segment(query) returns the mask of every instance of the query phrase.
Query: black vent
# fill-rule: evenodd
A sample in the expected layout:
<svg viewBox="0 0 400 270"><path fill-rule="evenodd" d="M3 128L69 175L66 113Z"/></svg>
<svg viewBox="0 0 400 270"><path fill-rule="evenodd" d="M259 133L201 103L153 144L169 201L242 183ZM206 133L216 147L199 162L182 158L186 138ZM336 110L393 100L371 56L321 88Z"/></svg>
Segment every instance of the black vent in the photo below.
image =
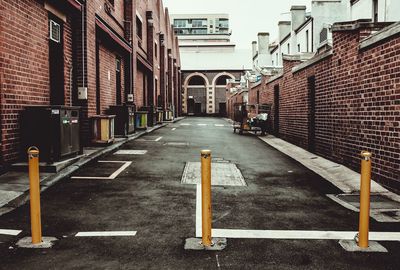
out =
<svg viewBox="0 0 400 270"><path fill-rule="evenodd" d="M60 24L59 24L52 20L50 20L50 39L58 43L60 43L61 39L61 28Z"/></svg>

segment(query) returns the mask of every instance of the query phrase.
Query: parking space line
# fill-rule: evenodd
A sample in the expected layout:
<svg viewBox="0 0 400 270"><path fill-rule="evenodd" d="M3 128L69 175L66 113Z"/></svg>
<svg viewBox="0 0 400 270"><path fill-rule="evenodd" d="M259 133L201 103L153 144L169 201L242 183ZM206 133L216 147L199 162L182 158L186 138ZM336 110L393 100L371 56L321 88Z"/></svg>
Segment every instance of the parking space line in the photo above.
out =
<svg viewBox="0 0 400 270"><path fill-rule="evenodd" d="M110 179L115 179L118 175L132 164L132 162L127 162L123 165L116 171L110 176Z"/></svg>
<svg viewBox="0 0 400 270"><path fill-rule="evenodd" d="M226 125L220 124L215 124L216 127L224 127Z"/></svg>
<svg viewBox="0 0 400 270"><path fill-rule="evenodd" d="M125 236L136 236L137 232L138 231L90 231L88 232L79 232L74 236L77 237L106 237Z"/></svg>
<svg viewBox="0 0 400 270"><path fill-rule="evenodd" d="M113 154L116 155L144 155L149 151L145 150L131 150L127 149L129 150L121 149L123 150L119 150Z"/></svg>
<svg viewBox="0 0 400 270"><path fill-rule="evenodd" d="M175 128L170 129L173 131L174 131L177 129Z"/></svg>
<svg viewBox="0 0 400 270"><path fill-rule="evenodd" d="M199 126L207 126L207 124L196 124Z"/></svg>
<svg viewBox="0 0 400 270"><path fill-rule="evenodd" d="M23 230L19 230L5 229L0 229L0 235L8 235L15 236L19 235L22 231Z"/></svg>
<svg viewBox="0 0 400 270"><path fill-rule="evenodd" d="M295 239L302 240L353 240L358 232L354 231L328 231L294 230L250 230L242 229L244 230L236 229L212 229L212 237L230 238L253 239L278 239L291 240ZM195 231L196 237L202 237L202 217L201 208L202 202L201 195L201 184L197 184L196 189L196 218ZM400 232L369 232L369 239L372 241L400 241Z"/></svg>
<svg viewBox="0 0 400 270"><path fill-rule="evenodd" d="M162 138L163 137L157 137L159 138L155 139L156 142L160 141Z"/></svg>
<svg viewBox="0 0 400 270"><path fill-rule="evenodd" d="M189 123L182 123L179 125L184 126L191 126L191 124Z"/></svg>
<svg viewBox="0 0 400 270"><path fill-rule="evenodd" d="M197 184L196 187L196 232L195 230L196 237L201 237L202 235L202 215L201 211L202 211L201 207L202 203L201 184Z"/></svg>
<svg viewBox="0 0 400 270"><path fill-rule="evenodd" d="M109 176L107 177L86 176L72 176L71 179L94 180L111 180L115 179L118 175L132 164L132 162L130 161L97 161L100 163L124 163L122 166Z"/></svg>
<svg viewBox="0 0 400 270"><path fill-rule="evenodd" d="M355 231L317 231L295 230L248 230L226 229L212 229L212 233L213 237L240 238L244 238L251 239L249 238L260 239L283 239L290 240L294 239L307 240L353 240L357 232ZM400 233L396 232L370 232L369 237L370 241L400 241Z"/></svg>

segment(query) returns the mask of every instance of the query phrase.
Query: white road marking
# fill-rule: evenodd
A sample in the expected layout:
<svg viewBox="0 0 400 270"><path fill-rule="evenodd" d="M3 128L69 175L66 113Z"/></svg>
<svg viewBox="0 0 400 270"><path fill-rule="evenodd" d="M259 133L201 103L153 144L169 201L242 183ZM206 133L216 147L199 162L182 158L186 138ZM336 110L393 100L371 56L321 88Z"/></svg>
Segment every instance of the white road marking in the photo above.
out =
<svg viewBox="0 0 400 270"><path fill-rule="evenodd" d="M195 231L196 237L201 237L202 235L202 199L201 184L197 184L196 187L196 233Z"/></svg>
<svg viewBox="0 0 400 270"><path fill-rule="evenodd" d="M110 176L110 179L115 179L118 175L132 164L132 162L127 162L123 165L116 171Z"/></svg>
<svg viewBox="0 0 400 270"><path fill-rule="evenodd" d="M120 150L116 152L115 151L114 155L143 155L147 153L147 150Z"/></svg>
<svg viewBox="0 0 400 270"><path fill-rule="evenodd" d="M284 239L288 240L292 239L309 240L353 240L358 232L354 231L317 231L295 230L250 230L228 229L212 229L212 237L231 238L256 239ZM196 191L196 237L202 237L202 218L201 207L202 203L201 196L201 184L197 184ZM374 241L400 241L400 232L369 232L369 240Z"/></svg>
<svg viewBox="0 0 400 270"><path fill-rule="evenodd" d="M4 229L0 229L0 235L9 235L16 236L22 232L22 230L18 230Z"/></svg>
<svg viewBox="0 0 400 270"><path fill-rule="evenodd" d="M90 232L79 232L74 236L77 237L106 237L125 236L135 236L137 233L137 231L92 231Z"/></svg>
<svg viewBox="0 0 400 270"><path fill-rule="evenodd" d="M179 125L184 126L191 126L191 124L189 123L182 123Z"/></svg>
<svg viewBox="0 0 400 270"><path fill-rule="evenodd" d="M156 142L160 141L162 138L163 137L157 137L159 138L155 139Z"/></svg>
<svg viewBox="0 0 400 270"><path fill-rule="evenodd" d="M226 229L212 229L212 233L213 237L240 238L270 239L288 239L319 240L353 240L357 232L355 231L315 231L293 230L248 230ZM369 237L370 241L400 241L400 233L396 232L370 232Z"/></svg>
<svg viewBox="0 0 400 270"><path fill-rule="evenodd" d="M207 126L207 124L196 124L199 126Z"/></svg>
<svg viewBox="0 0 400 270"><path fill-rule="evenodd" d="M226 125L220 124L215 124L216 127L224 127Z"/></svg>
<svg viewBox="0 0 400 270"><path fill-rule="evenodd" d="M176 129L177 128L172 128L172 131L175 131Z"/></svg>
<svg viewBox="0 0 400 270"><path fill-rule="evenodd" d="M124 163L121 167L114 172L114 173L107 177L86 176L74 176L70 178L72 179L81 179L86 180L84 179L91 180L111 180L115 179L118 175L132 164L132 162L130 161L97 161L100 163Z"/></svg>

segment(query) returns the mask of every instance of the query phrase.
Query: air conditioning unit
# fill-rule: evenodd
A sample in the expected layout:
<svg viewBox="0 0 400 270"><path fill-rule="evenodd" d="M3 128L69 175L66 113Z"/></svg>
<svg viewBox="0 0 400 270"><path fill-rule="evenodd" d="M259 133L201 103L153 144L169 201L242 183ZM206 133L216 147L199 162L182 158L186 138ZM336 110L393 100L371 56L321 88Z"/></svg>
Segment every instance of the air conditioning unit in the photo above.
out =
<svg viewBox="0 0 400 270"><path fill-rule="evenodd" d="M54 41L58 43L60 43L61 39L61 28L60 24L59 24L52 20L50 20L50 36L49 38Z"/></svg>

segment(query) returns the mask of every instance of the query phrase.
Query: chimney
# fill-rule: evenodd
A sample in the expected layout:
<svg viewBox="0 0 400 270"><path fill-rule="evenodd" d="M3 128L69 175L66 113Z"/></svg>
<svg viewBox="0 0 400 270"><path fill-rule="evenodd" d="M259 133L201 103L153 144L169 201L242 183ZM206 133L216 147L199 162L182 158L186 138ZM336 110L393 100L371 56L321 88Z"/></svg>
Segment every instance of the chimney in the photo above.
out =
<svg viewBox="0 0 400 270"><path fill-rule="evenodd" d="M279 31L279 41L282 41L291 31L291 22L289 21L281 21L278 23Z"/></svg>
<svg viewBox="0 0 400 270"><path fill-rule="evenodd" d="M258 42L254 41L252 43L252 54L253 60L256 55L257 53L257 43Z"/></svg>
<svg viewBox="0 0 400 270"><path fill-rule="evenodd" d="M291 15L292 31L296 30L305 20L306 18L306 6L292 6L290 12L291 10Z"/></svg>
<svg viewBox="0 0 400 270"><path fill-rule="evenodd" d="M270 40L269 33L264 32L262 33L258 33L258 49L259 55L258 60L259 58L258 66L262 68L263 67L272 66L272 60L271 55L269 50Z"/></svg>

